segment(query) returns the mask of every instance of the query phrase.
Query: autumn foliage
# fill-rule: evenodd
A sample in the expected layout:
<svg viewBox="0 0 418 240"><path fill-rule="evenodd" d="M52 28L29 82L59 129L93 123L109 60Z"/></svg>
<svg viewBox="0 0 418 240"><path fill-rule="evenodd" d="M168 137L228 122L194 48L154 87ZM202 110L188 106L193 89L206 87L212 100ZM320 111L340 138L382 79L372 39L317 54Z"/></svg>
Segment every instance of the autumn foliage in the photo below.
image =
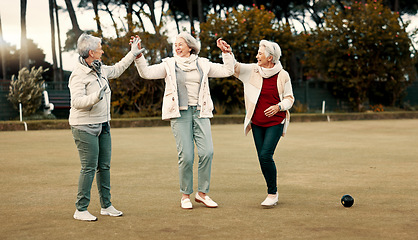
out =
<svg viewBox="0 0 418 240"><path fill-rule="evenodd" d="M407 24L401 26L398 13L391 12L389 8L384 6L380 0L368 0L364 5L361 0L345 6L342 11L333 6L324 14L324 26L312 30L312 34L304 36L306 40L306 57L304 61L309 70L308 74L316 78L323 79L332 83L334 87L333 91L334 95L350 103L353 109L359 111L364 110L364 103L369 101L375 103L380 103L393 106L401 97L405 89L416 77L413 57L411 51L412 43L406 31Z"/></svg>

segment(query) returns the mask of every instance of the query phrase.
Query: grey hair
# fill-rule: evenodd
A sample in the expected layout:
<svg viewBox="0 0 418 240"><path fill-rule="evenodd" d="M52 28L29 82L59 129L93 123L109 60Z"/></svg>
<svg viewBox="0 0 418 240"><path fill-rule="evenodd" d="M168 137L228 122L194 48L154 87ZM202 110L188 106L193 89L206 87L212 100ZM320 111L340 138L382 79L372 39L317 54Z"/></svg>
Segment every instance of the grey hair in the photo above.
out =
<svg viewBox="0 0 418 240"><path fill-rule="evenodd" d="M188 47L192 49L190 53L193 54L199 54L201 46L201 43L193 37L193 36L186 32L181 32L183 33L178 34L176 38L176 39L181 38L183 38L188 46Z"/></svg>
<svg viewBox="0 0 418 240"><path fill-rule="evenodd" d="M97 49L99 44L102 40L100 38L84 33L78 38L77 45L77 51L82 58L85 59L89 57L89 51L92 50L94 50L93 51Z"/></svg>
<svg viewBox="0 0 418 240"><path fill-rule="evenodd" d="M265 53L267 57L272 56L273 56L272 62L275 64L279 63L279 62L281 55L281 50L280 46L276 43L271 41L263 40L261 40L259 46L259 47L264 46L265 48Z"/></svg>

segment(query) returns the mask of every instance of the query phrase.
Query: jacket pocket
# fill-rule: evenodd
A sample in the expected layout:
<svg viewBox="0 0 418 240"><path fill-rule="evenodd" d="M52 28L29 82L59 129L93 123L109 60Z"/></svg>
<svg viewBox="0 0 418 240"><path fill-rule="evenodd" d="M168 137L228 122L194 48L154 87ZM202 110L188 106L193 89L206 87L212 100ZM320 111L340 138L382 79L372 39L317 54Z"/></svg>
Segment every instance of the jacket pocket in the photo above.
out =
<svg viewBox="0 0 418 240"><path fill-rule="evenodd" d="M163 104L163 111L166 111L167 113L171 113L175 111L176 111L177 107L177 97L175 92L173 91L166 91L164 95Z"/></svg>

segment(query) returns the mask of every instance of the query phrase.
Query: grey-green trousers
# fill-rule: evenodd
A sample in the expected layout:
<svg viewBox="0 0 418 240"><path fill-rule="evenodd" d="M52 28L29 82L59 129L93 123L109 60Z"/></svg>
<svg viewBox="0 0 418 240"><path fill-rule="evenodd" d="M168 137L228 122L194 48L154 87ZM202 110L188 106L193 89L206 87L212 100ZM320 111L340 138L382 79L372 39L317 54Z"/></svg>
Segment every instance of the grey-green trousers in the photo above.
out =
<svg viewBox="0 0 418 240"><path fill-rule="evenodd" d="M111 151L111 141L110 128L103 127L102 131L99 136L95 136L84 131L72 127L72 133L78 150L81 163L81 169L79 178L78 191L76 203L76 208L80 211L86 211L90 202L90 194L93 181L96 173L96 180L102 208L106 208L112 205L110 199L111 199L110 188L110 173Z"/></svg>
<svg viewBox="0 0 418 240"><path fill-rule="evenodd" d="M189 106L188 110L180 110L181 117L173 119L171 119L171 128L177 144L180 185L180 193L189 194L193 193L193 174L194 152L194 144L196 144L199 159L198 166L198 192L209 193L211 173L211 167L213 156L213 147L210 120L207 118L199 118L200 112L196 106Z"/></svg>

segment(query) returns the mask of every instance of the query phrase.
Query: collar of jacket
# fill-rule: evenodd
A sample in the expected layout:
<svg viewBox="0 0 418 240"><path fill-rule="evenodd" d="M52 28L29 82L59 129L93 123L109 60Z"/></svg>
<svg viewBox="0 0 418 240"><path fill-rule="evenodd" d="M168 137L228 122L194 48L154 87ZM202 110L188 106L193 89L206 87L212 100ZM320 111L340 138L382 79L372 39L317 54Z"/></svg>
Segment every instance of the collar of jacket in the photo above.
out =
<svg viewBox="0 0 418 240"><path fill-rule="evenodd" d="M78 62L77 65L77 67L87 74L91 73L89 72L94 72L94 71L93 69L86 66Z"/></svg>

